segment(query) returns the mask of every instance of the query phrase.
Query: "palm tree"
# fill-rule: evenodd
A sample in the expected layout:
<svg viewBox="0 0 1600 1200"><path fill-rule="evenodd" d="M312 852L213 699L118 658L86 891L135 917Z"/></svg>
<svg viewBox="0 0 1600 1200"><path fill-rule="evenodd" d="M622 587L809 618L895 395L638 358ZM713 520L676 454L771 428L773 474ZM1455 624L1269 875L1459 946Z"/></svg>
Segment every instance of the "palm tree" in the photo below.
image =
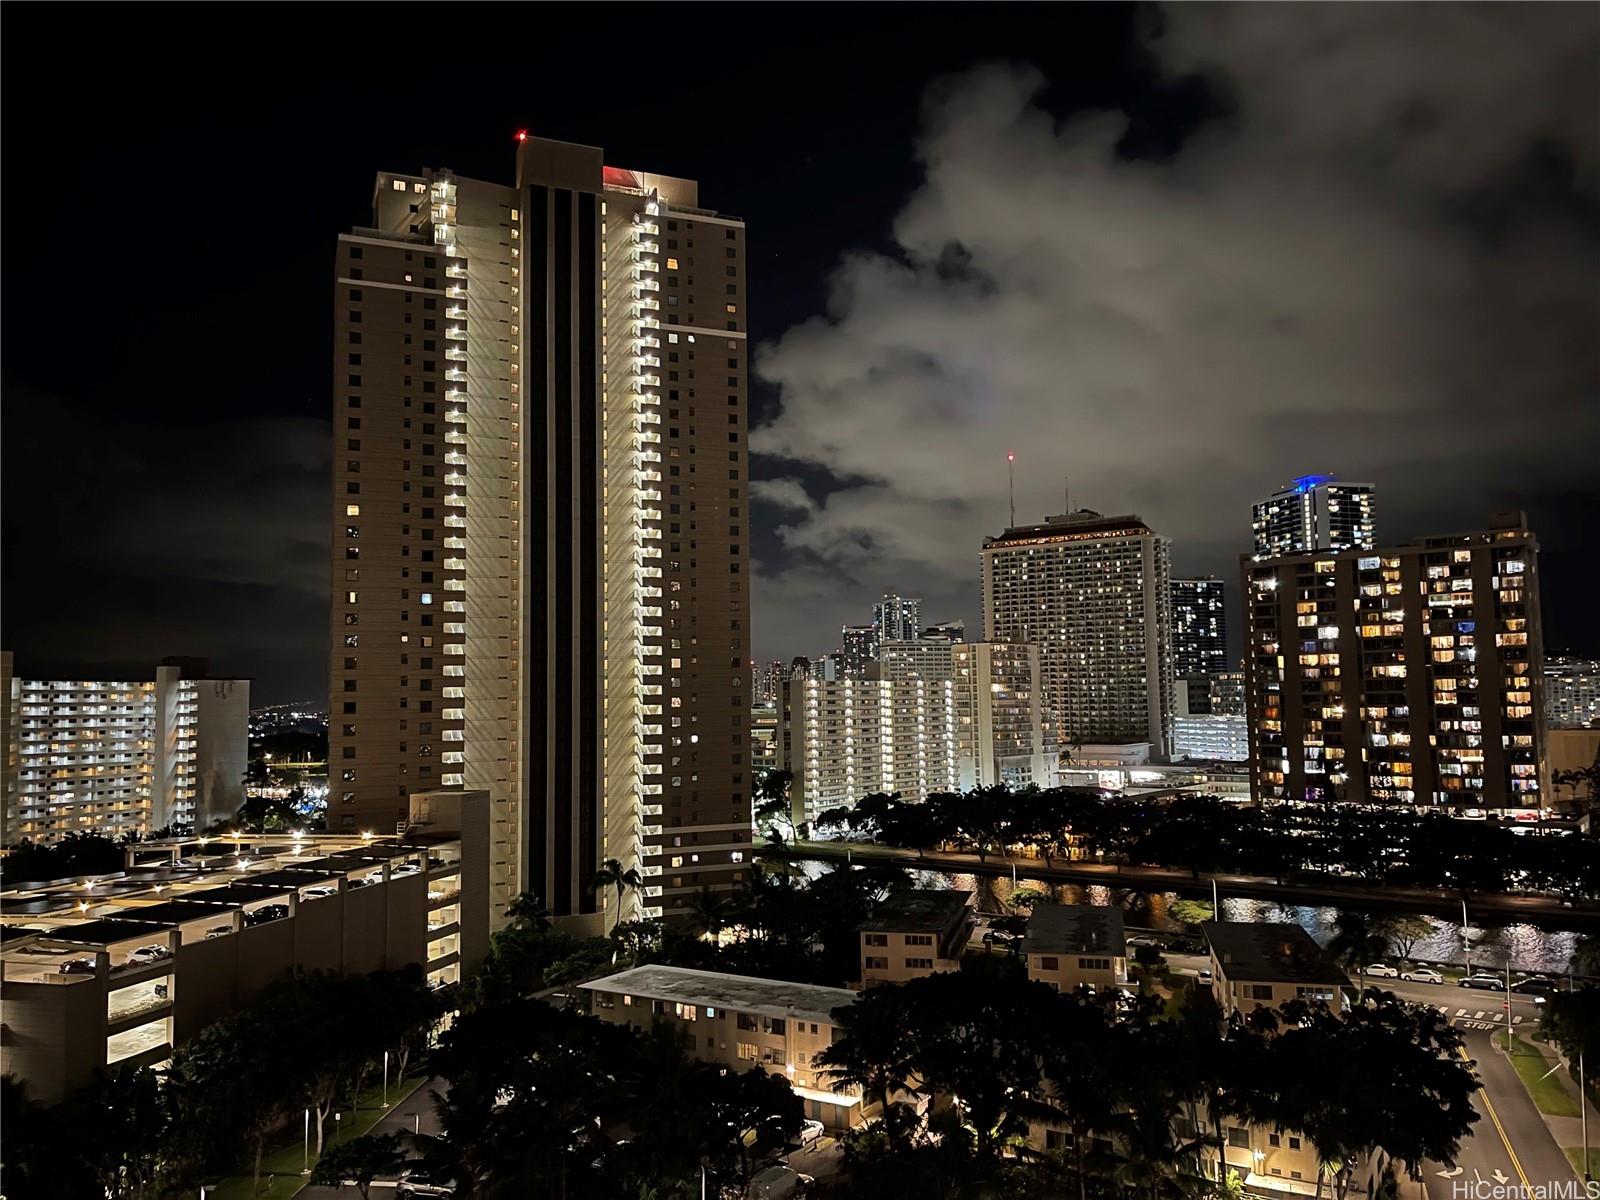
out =
<svg viewBox="0 0 1600 1200"><path fill-rule="evenodd" d="M506 915L512 926L518 928L527 928L536 932L544 932L550 928L550 912L539 897L529 892L521 892L513 899L506 909Z"/></svg>
<svg viewBox="0 0 1600 1200"><path fill-rule="evenodd" d="M690 903L689 914L689 927L699 934L715 940L722 930L729 925L735 909L733 897L725 892L718 892L705 886Z"/></svg>
<svg viewBox="0 0 1600 1200"><path fill-rule="evenodd" d="M615 888L617 895L617 913L613 925L613 929L620 921L622 904L627 892L631 890L637 892L643 888L643 878L635 867L624 868L619 860L613 858L605 860L592 877L591 888L597 893L609 886Z"/></svg>
<svg viewBox="0 0 1600 1200"><path fill-rule="evenodd" d="M858 1001L836 1013L841 1036L815 1058L837 1092L853 1086L861 1088L866 1100L879 1102L886 1137L893 1151L903 1146L909 1122L897 1103L890 1100L898 1092L911 1092L918 1075L917 1064L921 1049L910 1005L902 987L887 986L866 990Z"/></svg>

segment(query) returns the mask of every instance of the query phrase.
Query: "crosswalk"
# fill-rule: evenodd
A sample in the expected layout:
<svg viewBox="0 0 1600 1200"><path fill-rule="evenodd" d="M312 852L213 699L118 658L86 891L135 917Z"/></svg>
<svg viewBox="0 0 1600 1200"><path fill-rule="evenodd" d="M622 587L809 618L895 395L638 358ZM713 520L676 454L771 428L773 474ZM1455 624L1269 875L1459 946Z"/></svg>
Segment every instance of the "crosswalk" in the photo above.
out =
<svg viewBox="0 0 1600 1200"><path fill-rule="evenodd" d="M1456 1024L1464 1028L1486 1030L1505 1024L1507 1014L1503 1011L1474 1010L1470 1011L1464 1007L1458 1007L1446 1004L1434 1004L1435 1008ZM1509 1023L1514 1026L1522 1023L1524 1019L1523 1015L1513 1014Z"/></svg>

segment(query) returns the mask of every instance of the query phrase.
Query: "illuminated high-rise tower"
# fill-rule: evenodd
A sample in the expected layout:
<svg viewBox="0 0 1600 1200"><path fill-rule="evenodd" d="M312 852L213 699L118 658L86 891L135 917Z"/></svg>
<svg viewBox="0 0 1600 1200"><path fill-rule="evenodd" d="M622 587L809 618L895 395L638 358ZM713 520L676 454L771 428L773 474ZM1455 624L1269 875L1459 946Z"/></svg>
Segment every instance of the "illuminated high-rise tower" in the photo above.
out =
<svg viewBox="0 0 1600 1200"><path fill-rule="evenodd" d="M1309 475L1295 479L1273 495L1253 505L1252 519L1257 559L1320 550L1371 549L1375 543L1373 504L1374 488L1370 483L1337 482L1332 475Z"/></svg>
<svg viewBox="0 0 1600 1200"><path fill-rule="evenodd" d="M1038 646L1044 703L1059 745L1148 742L1155 757L1165 756L1170 748L1175 689L1172 660L1169 544L1135 515L1107 516L1080 509L1036 525L1016 527L984 540L982 552L984 640Z"/></svg>
<svg viewBox="0 0 1600 1200"><path fill-rule="evenodd" d="M596 871L609 859L639 870L645 886L622 896L622 916L669 915L705 887L730 888L746 869L750 823L744 223L700 208L695 182L604 166L601 149L519 136L514 186L457 177L447 170L378 175L372 225L340 236L337 259L332 657L330 665L330 829L394 828L412 791L457 787L488 790L494 807L494 905L531 890L559 916L595 914L618 905L615 889L594 887Z"/></svg>

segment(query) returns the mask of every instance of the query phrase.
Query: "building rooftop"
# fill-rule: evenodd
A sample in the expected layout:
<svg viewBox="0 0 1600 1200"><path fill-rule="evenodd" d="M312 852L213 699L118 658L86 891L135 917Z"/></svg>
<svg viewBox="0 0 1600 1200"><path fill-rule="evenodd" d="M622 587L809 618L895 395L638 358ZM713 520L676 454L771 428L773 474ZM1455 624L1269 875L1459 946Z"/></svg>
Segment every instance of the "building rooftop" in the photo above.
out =
<svg viewBox="0 0 1600 1200"><path fill-rule="evenodd" d="M131 940L158 937L162 926L137 920L123 920L101 919L75 925L64 925L53 927L40 935L41 940L60 942L88 946L108 946Z"/></svg>
<svg viewBox="0 0 1600 1200"><path fill-rule="evenodd" d="M591 991L633 995L655 1000L710 1006L766 1015L832 1023L834 1010L854 1004L858 994L847 989L688 969L662 965L647 965L578 985Z"/></svg>
<svg viewBox="0 0 1600 1200"><path fill-rule="evenodd" d="M1126 957L1123 911L1118 906L1041 904L1034 907L1027 924L1023 950L1025 954L1100 954L1115 957Z"/></svg>
<svg viewBox="0 0 1600 1200"><path fill-rule="evenodd" d="M873 912L859 928L863 931L887 931L940 934L950 930L965 918L973 892L944 889L908 889L893 893L874 908Z"/></svg>
<svg viewBox="0 0 1600 1200"><path fill-rule="evenodd" d="M1215 958L1227 978L1238 981L1349 985L1348 977L1300 925L1291 923L1240 923L1209 921L1202 923L1202 930Z"/></svg>
<svg viewBox="0 0 1600 1200"><path fill-rule="evenodd" d="M1091 540L1104 537L1149 535L1153 532L1140 517L1132 514L1105 516L1092 510L1081 509L1071 513L1048 517L1044 523L1007 528L1000 536L984 538L984 549L1011 544L1023 545L1038 542L1057 542Z"/></svg>
<svg viewBox="0 0 1600 1200"><path fill-rule="evenodd" d="M160 903L142 906L125 906L115 910L115 916L106 920L127 920L159 926L172 927L204 920L228 920L238 906L233 904L184 901L168 901Z"/></svg>
<svg viewBox="0 0 1600 1200"><path fill-rule="evenodd" d="M240 907L277 896L287 896L294 887L257 887L242 879L237 882L190 892L175 894L172 898L175 902L208 904Z"/></svg>
<svg viewBox="0 0 1600 1200"><path fill-rule="evenodd" d="M460 841L457 833L400 838L350 834L310 834L291 840L280 834L240 833L223 836L198 835L136 843L128 848L134 862L126 871L95 877L87 887L83 875L55 881L0 882L0 924L9 929L4 938L8 950L33 938L67 941L87 936L91 942L130 924L130 937L209 918L226 920L229 911L280 899L303 886L329 883L342 876L365 874L388 859L426 854L429 847Z"/></svg>

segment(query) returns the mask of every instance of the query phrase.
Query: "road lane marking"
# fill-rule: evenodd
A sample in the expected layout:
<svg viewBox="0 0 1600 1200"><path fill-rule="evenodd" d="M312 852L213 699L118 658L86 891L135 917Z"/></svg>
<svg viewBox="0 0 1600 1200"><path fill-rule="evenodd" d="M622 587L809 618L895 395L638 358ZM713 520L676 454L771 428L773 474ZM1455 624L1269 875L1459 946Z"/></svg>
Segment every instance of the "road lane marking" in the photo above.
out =
<svg viewBox="0 0 1600 1200"><path fill-rule="evenodd" d="M1483 1101L1484 1106L1506 1150L1514 1168L1524 1188L1524 1195L1532 1195L1532 1186L1518 1158L1484 1086L1480 1083L1478 1092ZM1471 1061L1464 1048L1458 1048L1458 1052L1464 1061Z"/></svg>

